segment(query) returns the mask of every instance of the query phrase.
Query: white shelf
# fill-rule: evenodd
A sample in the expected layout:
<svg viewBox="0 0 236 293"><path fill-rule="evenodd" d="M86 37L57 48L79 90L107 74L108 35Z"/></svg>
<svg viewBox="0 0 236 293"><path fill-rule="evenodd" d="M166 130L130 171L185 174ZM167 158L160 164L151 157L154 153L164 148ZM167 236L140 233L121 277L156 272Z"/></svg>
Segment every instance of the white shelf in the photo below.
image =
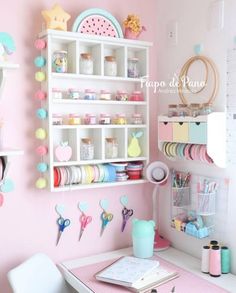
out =
<svg viewBox="0 0 236 293"><path fill-rule="evenodd" d="M53 103L56 104L85 104L92 105L115 105L134 106L142 106L147 105L147 102L145 101L139 101L141 102L135 101L123 101L107 100L109 101L101 100L85 100L77 99L79 100L65 99L53 99Z"/></svg>
<svg viewBox="0 0 236 293"><path fill-rule="evenodd" d="M111 187L121 186L128 185L133 185L147 183L149 182L145 179L141 179L139 180L129 180L122 182L114 182L100 183L82 184L68 186L60 187L55 187L50 190L54 192L70 191L84 189L98 188Z"/></svg>
<svg viewBox="0 0 236 293"><path fill-rule="evenodd" d="M54 162L53 165L54 167L69 166L87 165L101 164L105 163L109 163L126 162L130 162L143 161L147 161L147 157L138 157L136 158L118 158L114 159L94 160L75 161L61 162Z"/></svg>
<svg viewBox="0 0 236 293"><path fill-rule="evenodd" d="M4 150L0 150L0 157L7 156L23 155L23 151L22 150L14 149L2 149Z"/></svg>
<svg viewBox="0 0 236 293"><path fill-rule="evenodd" d="M19 68L19 64L6 62L0 62L0 70L9 69L15 69Z"/></svg>
<svg viewBox="0 0 236 293"><path fill-rule="evenodd" d="M201 115L196 117L186 116L188 117L170 117L163 115L159 116L158 117L158 121L161 122L207 122L208 118L207 117L209 116L203 115L205 116Z"/></svg>
<svg viewBox="0 0 236 293"><path fill-rule="evenodd" d="M148 125L142 124L137 124L139 125L134 124L130 124L120 125L113 124L107 125L97 124L95 125L53 125L53 128L56 129L118 129L133 128L135 129L142 128L140 129L148 127L146 126Z"/></svg>
<svg viewBox="0 0 236 293"><path fill-rule="evenodd" d="M77 79L92 80L111 81L123 82L127 82L140 83L142 79L140 78L135 78L121 77L115 76L117 77L113 77L102 75L85 75L73 73L56 73L54 72L51 74L52 78L61 79Z"/></svg>

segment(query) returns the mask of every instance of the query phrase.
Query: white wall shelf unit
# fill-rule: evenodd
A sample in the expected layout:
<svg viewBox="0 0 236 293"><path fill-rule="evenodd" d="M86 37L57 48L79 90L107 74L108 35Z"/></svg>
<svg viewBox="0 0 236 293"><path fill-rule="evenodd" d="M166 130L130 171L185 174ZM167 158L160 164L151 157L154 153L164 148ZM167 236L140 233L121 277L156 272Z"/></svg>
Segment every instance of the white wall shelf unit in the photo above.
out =
<svg viewBox="0 0 236 293"><path fill-rule="evenodd" d="M54 192L81 189L134 184L138 184L147 182L145 178L134 180L127 180L123 182L114 182L94 183L86 184L86 180L75 184L66 183L61 185L55 184L55 169L85 166L85 168L100 164L142 162L144 166L148 163L149 157L149 95L148 88L141 88L141 77L149 74L149 47L153 45L148 42L138 41L119 38L100 37L70 32L66 32L51 30L46 30L38 36L47 42L47 48L41 52L42 56L46 59L46 67L42 68L46 75L46 80L41 83L41 89L47 93L47 100L43 102L43 106L48 112L48 118L43 121L43 126L47 131L47 142L49 151L46 160L49 166L47 174L49 189ZM67 52L68 68L67 73L57 73L52 71L52 54L58 50L63 50ZM81 139L87 137L91 138L94 144L94 151L95 155L93 160L81 160L80 148L81 146ZM61 141L68 141L72 149L72 156L70 160L63 162L59 161L55 156L55 147L59 145ZM142 151L139 157L128 157L128 146L133 134L131 133L141 131L143 134L139 141ZM80 53L89 53L93 56L94 70L93 75L87 75L81 74L80 65ZM108 125L99 124L98 119L100 115L105 113L115 117L116 114L125 114L128 120L127 124L119 125L112 123ZM56 114L67 116L70 114L76 114L82 117L82 122L80 125L70 125L63 120L63 125L53 125L53 115ZM87 89L93 89L97 95L95 100L75 99L69 99L67 93L70 88L74 88L79 89L82 94ZM117 63L117 76L106 76L104 68L104 56L115 56ZM115 99L115 94L121 90L125 91L130 94L135 91L142 91L144 99L139 101L133 100L124 101ZM118 155L114 158L107 158L105 143L107 137L116 137L118 144ZM128 58L135 57L139 59L140 71L140 78L132 78L128 77ZM86 113L94 114L97 118L97 123L92 125L85 125L83 119ZM99 94L102 89L111 92L112 96L112 100L99 100ZM142 114L143 120L143 124L132 124L130 117L136 113ZM63 97L59 99L53 97L52 88L60 88L63 93Z"/></svg>
<svg viewBox="0 0 236 293"><path fill-rule="evenodd" d="M194 160L197 159L203 161L205 160L201 155L203 150L200 148L205 146L208 155L218 167L225 168L226 166L226 116L224 112L215 112L205 116L191 117L170 117L162 115L158 117L158 147L169 159L174 160L181 158ZM181 152L186 153L183 149L185 145L189 145L189 152L192 145L196 145L195 149L194 158L187 152L186 156L181 156Z"/></svg>

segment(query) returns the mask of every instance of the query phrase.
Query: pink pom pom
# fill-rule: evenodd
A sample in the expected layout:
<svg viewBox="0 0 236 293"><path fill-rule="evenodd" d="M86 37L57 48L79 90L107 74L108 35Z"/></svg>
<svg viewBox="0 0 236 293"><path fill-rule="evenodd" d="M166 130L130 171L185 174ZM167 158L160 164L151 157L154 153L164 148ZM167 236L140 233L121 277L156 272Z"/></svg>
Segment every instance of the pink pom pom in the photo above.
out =
<svg viewBox="0 0 236 293"><path fill-rule="evenodd" d="M44 91L38 90L35 94L35 98L38 100L45 100L47 96L47 95Z"/></svg>
<svg viewBox="0 0 236 293"><path fill-rule="evenodd" d="M3 194L0 193L0 208L3 204L4 200Z"/></svg>
<svg viewBox="0 0 236 293"><path fill-rule="evenodd" d="M43 156L47 154L48 153L48 149L47 146L41 145L36 148L36 152L39 156Z"/></svg>
<svg viewBox="0 0 236 293"><path fill-rule="evenodd" d="M37 39L37 41L36 39L34 45L36 49L41 50L46 48L46 41L41 39Z"/></svg>

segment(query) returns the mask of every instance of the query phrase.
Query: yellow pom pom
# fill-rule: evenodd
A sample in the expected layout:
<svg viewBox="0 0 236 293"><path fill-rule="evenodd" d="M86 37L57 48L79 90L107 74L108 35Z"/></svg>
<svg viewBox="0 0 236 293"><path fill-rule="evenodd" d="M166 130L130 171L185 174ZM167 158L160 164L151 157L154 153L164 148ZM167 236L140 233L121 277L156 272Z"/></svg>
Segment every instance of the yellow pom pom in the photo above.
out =
<svg viewBox="0 0 236 293"><path fill-rule="evenodd" d="M35 137L40 140L44 140L45 139L47 135L46 130L42 128L38 128L35 132Z"/></svg>
<svg viewBox="0 0 236 293"><path fill-rule="evenodd" d="M42 189L46 188L47 184L47 182L45 178L41 177L39 178L38 178L35 184L36 188L41 189Z"/></svg>
<svg viewBox="0 0 236 293"><path fill-rule="evenodd" d="M46 76L44 72L40 71L39 71L35 73L35 77L36 81L41 82L45 80L46 78Z"/></svg>

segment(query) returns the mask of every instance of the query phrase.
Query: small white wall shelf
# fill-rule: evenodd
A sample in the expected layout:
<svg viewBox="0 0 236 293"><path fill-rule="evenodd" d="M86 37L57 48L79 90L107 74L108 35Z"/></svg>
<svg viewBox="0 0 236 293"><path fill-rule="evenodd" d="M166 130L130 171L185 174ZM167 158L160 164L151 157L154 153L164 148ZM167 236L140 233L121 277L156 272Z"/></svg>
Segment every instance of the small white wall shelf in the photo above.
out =
<svg viewBox="0 0 236 293"><path fill-rule="evenodd" d="M14 149L1 149L0 152L0 157L7 156L23 155L23 151L22 150Z"/></svg>
<svg viewBox="0 0 236 293"><path fill-rule="evenodd" d="M226 166L226 117L225 113L221 112L215 112L205 116L191 117L178 117L158 116L158 146L161 151L163 151L163 147L165 142L184 144L193 144L206 146L207 153L213 161L218 167L225 168ZM171 155L167 158L175 160L177 158Z"/></svg>
<svg viewBox="0 0 236 293"><path fill-rule="evenodd" d="M47 48L41 52L42 56L46 59L46 67L41 69L46 73L47 79L41 85L42 90L47 93L47 100L41 105L48 111L48 118L43 121L43 126L47 131L48 156L46 158L46 162L49 166L49 170L46 174L50 191L61 191L112 186L116 186L134 184L138 184L147 182L144 177L138 180L129 180L122 182L114 182L83 184L66 184L62 186L54 186L55 168L74 166L92 166L96 164L103 164L121 162L142 162L144 166L148 163L149 157L149 93L148 88L141 88L141 78L129 78L127 73L128 69L128 58L135 57L139 59L140 67L140 76L144 76L148 75L149 69L149 48L152 44L148 42L130 40L121 38L100 37L70 32L48 30L41 33L39 37L43 39L47 42ZM98 123L94 125L69 125L65 123L62 125L53 125L52 118L54 114L61 114L66 115L74 113L83 118L86 113L93 113L98 119L100 114L104 113L109 114L113 117L118 113L124 113L128 119L135 113L140 113L143 117L143 124L138 125L129 123L122 125L113 124L105 125ZM71 88L78 88L83 94L86 89L93 89L97 94L96 100L84 100L83 98L72 100L65 94L62 99L53 99L52 88L59 88L66 92ZM52 72L52 54L58 50L63 50L67 52L68 66L67 73L58 73ZM80 150L81 139L85 137L91 137L95 148L95 156L93 160L81 161ZM54 149L62 140L67 141L72 148L72 156L70 160L66 162L60 162L55 158ZM128 146L132 132L142 131L143 135L139 140L142 152L139 157L132 158L128 156ZM85 75L80 72L80 53L89 53L92 55L94 64L94 75ZM120 90L123 90L129 93L136 91L142 91L144 96L144 101L118 101L114 99L115 93ZM108 137L116 137L118 142L118 157L113 159L106 159L105 139ZM104 68L104 56L115 56L117 63L117 76L106 76ZM101 90L106 90L112 93L113 97L112 100L99 100L99 94Z"/></svg>

